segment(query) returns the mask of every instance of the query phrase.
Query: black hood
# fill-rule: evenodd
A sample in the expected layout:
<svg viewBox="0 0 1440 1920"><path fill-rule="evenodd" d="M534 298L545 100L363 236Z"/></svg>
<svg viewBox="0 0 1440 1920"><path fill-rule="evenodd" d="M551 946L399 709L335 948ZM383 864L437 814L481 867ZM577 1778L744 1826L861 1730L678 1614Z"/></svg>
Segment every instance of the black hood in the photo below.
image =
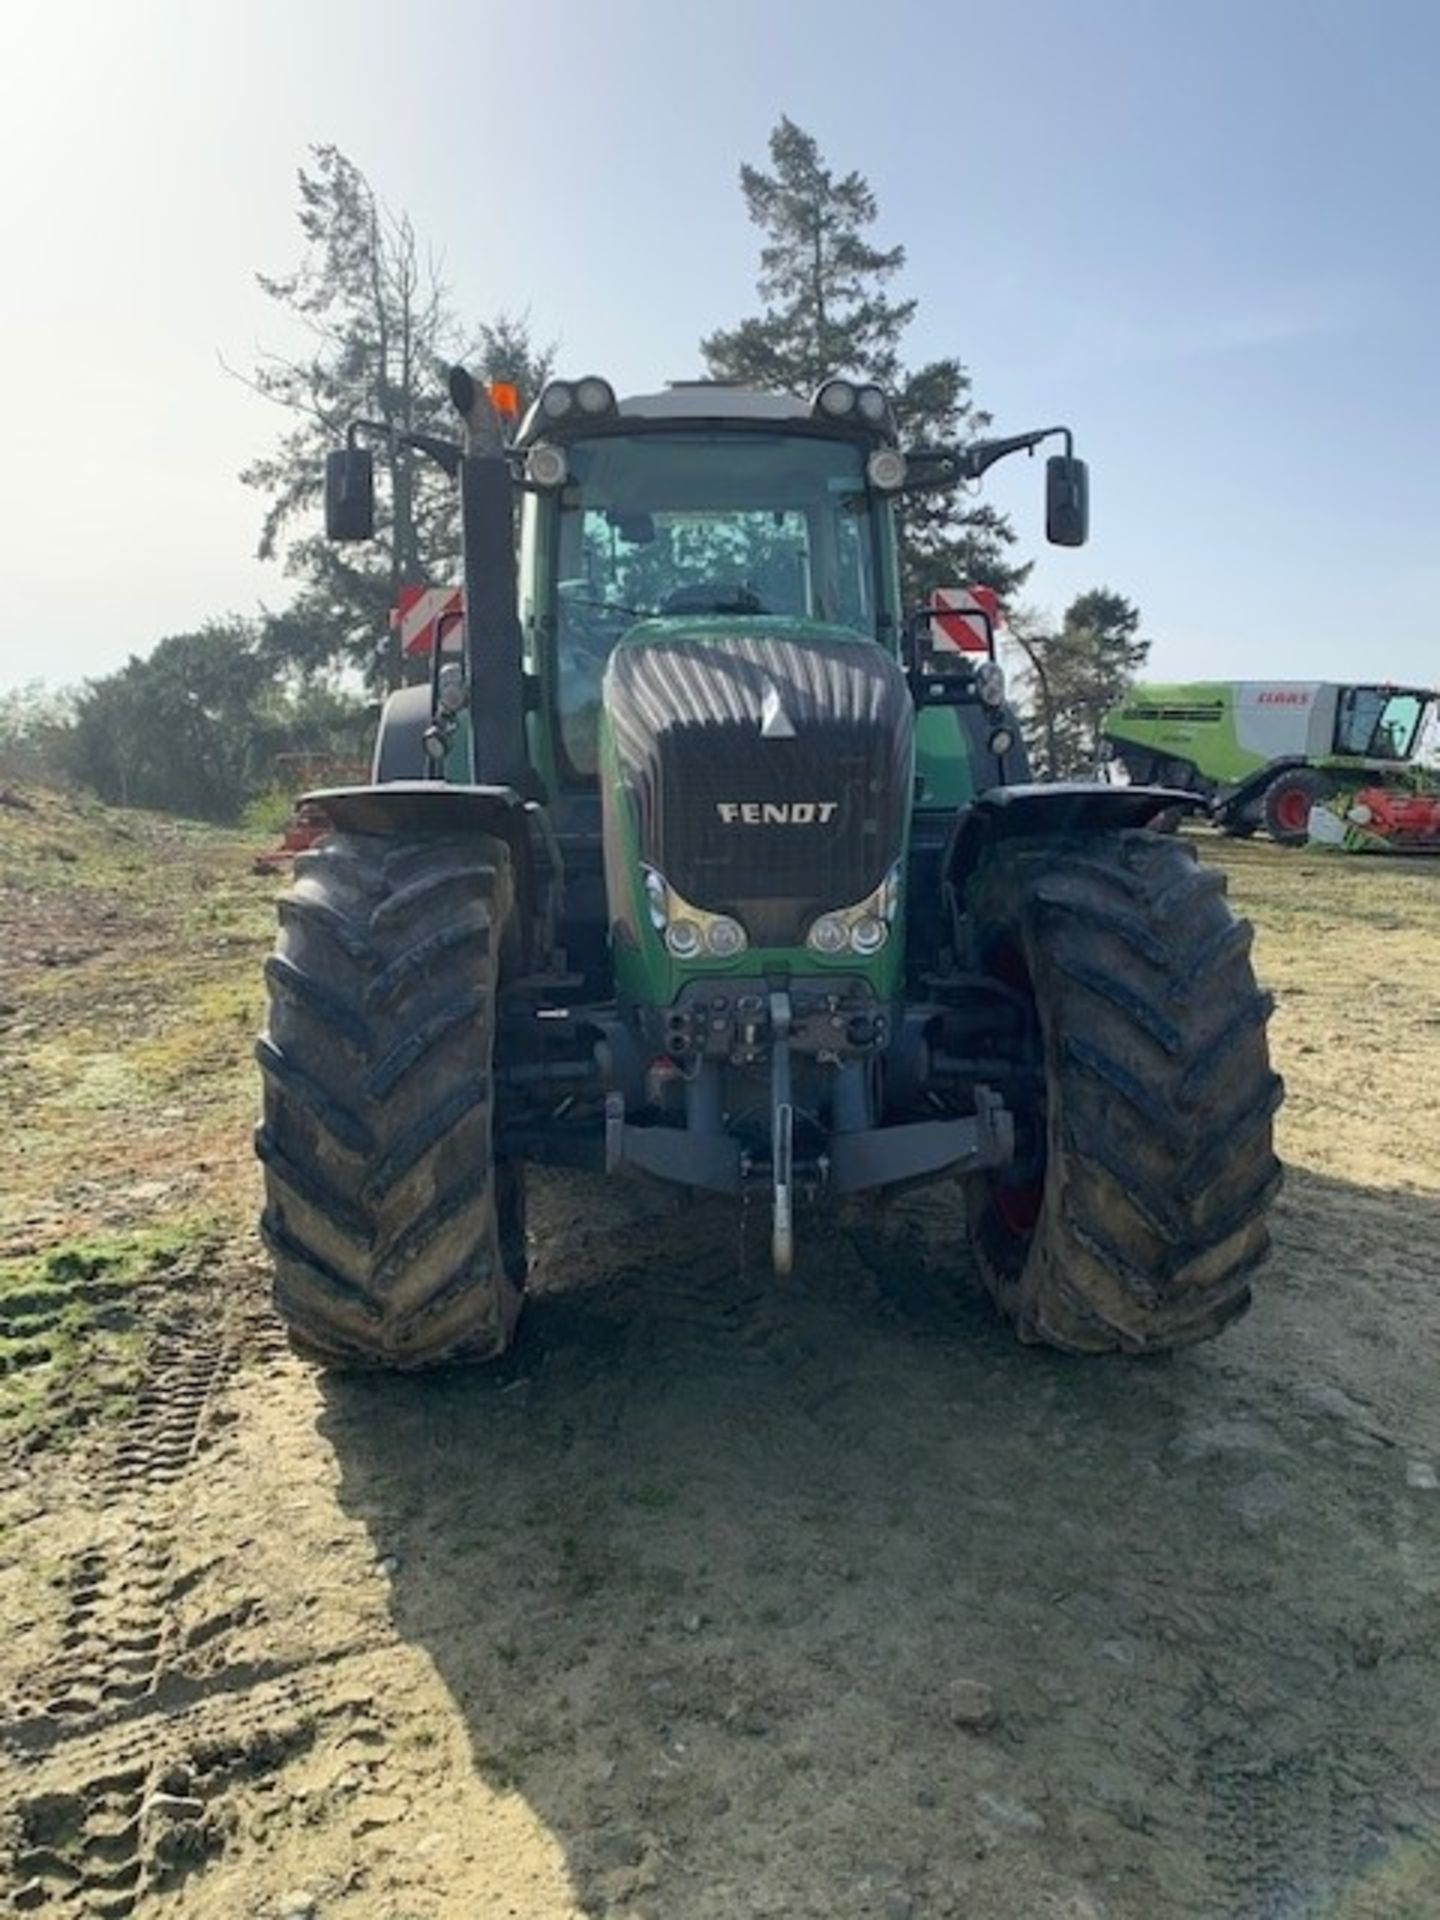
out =
<svg viewBox="0 0 1440 1920"><path fill-rule="evenodd" d="M737 914L756 945L794 946L817 911L854 904L876 890L903 851L913 786L913 705L904 673L880 646L847 632L793 621L712 619L650 624L634 632L611 656L604 699L623 786L633 799L642 855L684 899L705 910Z"/></svg>

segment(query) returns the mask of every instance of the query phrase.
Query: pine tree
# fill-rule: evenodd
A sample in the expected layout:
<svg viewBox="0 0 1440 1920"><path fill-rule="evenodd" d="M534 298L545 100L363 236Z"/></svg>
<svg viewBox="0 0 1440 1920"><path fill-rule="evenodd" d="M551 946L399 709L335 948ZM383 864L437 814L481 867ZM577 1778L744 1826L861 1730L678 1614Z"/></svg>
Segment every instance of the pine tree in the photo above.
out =
<svg viewBox="0 0 1440 1920"><path fill-rule="evenodd" d="M1010 622L1010 633L1021 645L1031 665L1026 677L1037 727L1033 728L1044 772L1052 779L1092 773L1102 755L1105 716L1125 695L1148 658L1151 642L1139 635L1141 612L1130 600L1108 588L1097 588L1078 596L1067 609L1058 632L1044 633L1035 616L1022 614Z"/></svg>
<svg viewBox="0 0 1440 1920"><path fill-rule="evenodd" d="M916 299L894 299L888 289L905 264L905 248L876 249L866 236L879 214L869 183L856 171L837 177L825 163L814 138L784 116L768 141L772 173L744 164L739 178L749 217L764 233L757 287L764 311L702 341L701 350L711 374L807 398L826 377L844 373L871 380L891 394L904 441L953 444L973 437L991 418L973 404L970 375L958 358L941 359L909 371L901 359L904 336L917 311ZM903 502L901 533L903 582L908 604L923 599L933 587L962 580L991 586L1006 600L1030 571L1008 558L1015 536L1006 519L988 507L965 507L952 495L917 496Z"/></svg>
<svg viewBox="0 0 1440 1920"><path fill-rule="evenodd" d="M380 480L375 542L361 547L330 545L317 527L325 455L356 417L380 422L394 431L453 435L454 417L446 394L446 368L459 358L487 378L513 379L528 400L546 375L549 354L534 347L525 320L503 314L467 341L453 313L447 287L407 216L388 212L359 168L334 146L313 147L313 166L299 172L299 222L305 247L301 265L289 276L258 276L260 286L311 336L311 350L299 357L264 353L248 383L294 417L277 447L243 471L242 480L270 497L258 545L261 558L280 558L299 589L291 608L270 618L266 644L273 657L311 671L339 659L359 667L372 684L398 685L402 665L387 620L401 583L454 578L459 563L455 492L422 457L393 443L376 443Z"/></svg>

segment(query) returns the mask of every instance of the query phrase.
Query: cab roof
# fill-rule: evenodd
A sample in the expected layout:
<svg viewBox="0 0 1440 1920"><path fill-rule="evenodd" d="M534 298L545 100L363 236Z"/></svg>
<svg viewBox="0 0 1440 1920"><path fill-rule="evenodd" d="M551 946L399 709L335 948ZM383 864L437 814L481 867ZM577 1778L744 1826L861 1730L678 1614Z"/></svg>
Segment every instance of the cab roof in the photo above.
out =
<svg viewBox="0 0 1440 1920"><path fill-rule="evenodd" d="M705 422L760 427L771 425L821 433L828 437L861 438L875 445L893 440L893 428L875 426L854 418L841 422L817 415L809 399L790 394L762 391L721 380L674 381L659 391L618 397L614 413L596 417L570 417L559 423L544 420L536 404L530 408L517 434L516 445L524 447L542 439L559 439L618 431L628 422L687 424Z"/></svg>
<svg viewBox="0 0 1440 1920"><path fill-rule="evenodd" d="M617 402L620 417L663 420L730 419L759 422L780 421L807 422L813 417L809 402L792 395L758 391L719 381L674 382L658 392L623 397Z"/></svg>

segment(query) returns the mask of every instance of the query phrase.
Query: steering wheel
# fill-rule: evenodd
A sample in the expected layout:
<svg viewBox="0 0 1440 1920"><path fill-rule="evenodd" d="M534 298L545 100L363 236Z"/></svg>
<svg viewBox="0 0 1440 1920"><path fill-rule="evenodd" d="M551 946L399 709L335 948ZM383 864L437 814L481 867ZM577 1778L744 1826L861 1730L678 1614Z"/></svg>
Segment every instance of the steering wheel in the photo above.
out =
<svg viewBox="0 0 1440 1920"><path fill-rule="evenodd" d="M662 602L661 611L665 614L702 613L756 615L767 612L764 603L749 587L739 582L714 582L685 586L672 591Z"/></svg>

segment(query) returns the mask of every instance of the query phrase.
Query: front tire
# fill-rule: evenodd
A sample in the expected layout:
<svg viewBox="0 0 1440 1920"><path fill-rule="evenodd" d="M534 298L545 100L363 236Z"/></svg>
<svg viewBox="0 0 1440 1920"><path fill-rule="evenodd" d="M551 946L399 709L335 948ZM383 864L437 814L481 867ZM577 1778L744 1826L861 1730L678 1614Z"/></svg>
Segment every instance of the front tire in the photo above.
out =
<svg viewBox="0 0 1440 1920"><path fill-rule="evenodd" d="M1281 845L1296 847L1306 845L1309 840L1309 818L1312 807L1333 791L1331 783L1318 773L1305 767L1280 773L1265 790L1261 804L1264 823L1271 838Z"/></svg>
<svg viewBox="0 0 1440 1920"><path fill-rule="evenodd" d="M1021 1337L1080 1352L1150 1352L1209 1339L1247 1308L1252 1274L1268 1250L1267 1214L1282 1177L1272 1146L1272 1122L1283 1088L1269 1063L1265 1029L1272 1002L1257 986L1250 960L1251 928L1228 910L1224 874L1198 864L1193 846L1146 832L1124 832L1056 846L1002 843L973 878L965 899L983 966L1029 1003L1043 1072L1017 1110L1017 1166L966 1182L971 1238L983 1283Z"/></svg>
<svg viewBox="0 0 1440 1920"><path fill-rule="evenodd" d="M496 990L515 898L508 849L497 839L337 834L295 862L295 886L280 901L277 951L267 965L268 1025L256 1048L264 1080L263 1118L255 1142L266 1173L262 1232L274 1259L273 1299L298 1352L325 1364L415 1369L454 1359L488 1359L508 1345L519 1310L524 1277L524 1196L521 1169L493 1161L491 1140Z"/></svg>

